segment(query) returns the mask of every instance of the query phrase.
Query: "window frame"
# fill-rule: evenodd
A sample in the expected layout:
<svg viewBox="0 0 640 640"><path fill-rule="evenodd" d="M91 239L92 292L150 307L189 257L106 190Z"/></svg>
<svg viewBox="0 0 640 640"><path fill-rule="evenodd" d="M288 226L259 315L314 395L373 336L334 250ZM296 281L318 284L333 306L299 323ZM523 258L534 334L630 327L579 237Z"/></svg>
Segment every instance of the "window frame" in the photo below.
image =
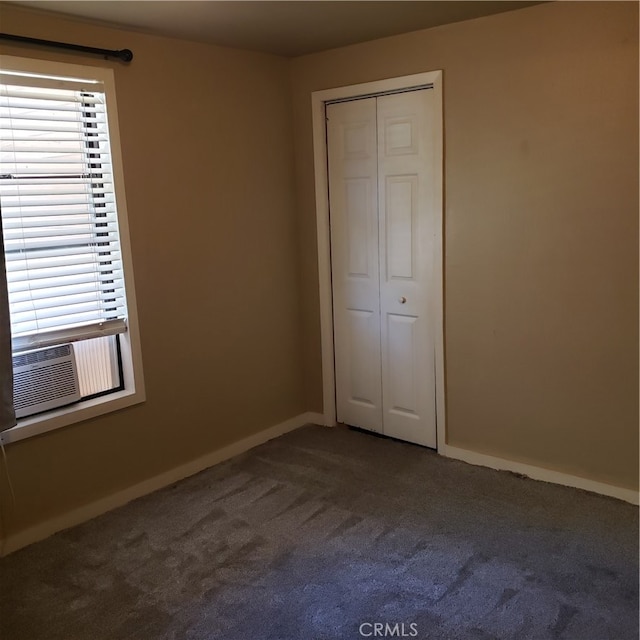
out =
<svg viewBox="0 0 640 640"><path fill-rule="evenodd" d="M81 401L40 414L19 419L16 425L0 434L0 441L4 444L18 441L144 402L146 398L143 374L134 278L121 150L114 72L111 68L58 62L33 58L24 58L0 54L0 69L50 77L95 79L103 83L105 97L114 185L124 278L127 310L127 331L119 334L122 362L123 389L103 396Z"/></svg>

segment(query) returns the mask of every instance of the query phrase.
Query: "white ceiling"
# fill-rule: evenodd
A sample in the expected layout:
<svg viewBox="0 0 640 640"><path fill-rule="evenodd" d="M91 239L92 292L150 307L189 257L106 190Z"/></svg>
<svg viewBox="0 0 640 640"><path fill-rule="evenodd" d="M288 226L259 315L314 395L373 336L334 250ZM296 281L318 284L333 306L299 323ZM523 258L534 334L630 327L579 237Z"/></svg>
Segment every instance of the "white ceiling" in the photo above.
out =
<svg viewBox="0 0 640 640"><path fill-rule="evenodd" d="M296 56L383 37L527 7L540 2L463 0L447 1L396 0L392 1L316 1L312 0L254 1L183 0L179 1L133 0L28 0L11 3L61 13L152 33L289 56Z"/></svg>

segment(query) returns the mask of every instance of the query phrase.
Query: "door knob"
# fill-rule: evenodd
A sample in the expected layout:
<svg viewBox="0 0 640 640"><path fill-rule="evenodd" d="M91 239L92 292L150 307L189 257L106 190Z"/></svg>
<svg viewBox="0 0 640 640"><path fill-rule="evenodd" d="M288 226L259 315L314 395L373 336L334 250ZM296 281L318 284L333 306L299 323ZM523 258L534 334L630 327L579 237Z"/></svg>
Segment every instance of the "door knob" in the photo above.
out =
<svg viewBox="0 0 640 640"><path fill-rule="evenodd" d="M405 304L407 300L406 297L403 296L399 298L399 302L402 304Z"/></svg>

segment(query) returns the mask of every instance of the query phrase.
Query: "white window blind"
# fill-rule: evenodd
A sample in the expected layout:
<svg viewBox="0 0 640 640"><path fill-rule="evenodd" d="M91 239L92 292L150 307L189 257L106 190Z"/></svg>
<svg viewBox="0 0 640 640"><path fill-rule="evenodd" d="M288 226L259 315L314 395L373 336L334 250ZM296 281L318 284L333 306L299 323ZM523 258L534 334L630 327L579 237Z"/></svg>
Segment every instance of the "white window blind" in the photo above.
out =
<svg viewBox="0 0 640 640"><path fill-rule="evenodd" d="M104 93L99 83L68 79L63 80L10 74L0 74L0 198L14 351L62 342L118 333L126 330L126 305Z"/></svg>

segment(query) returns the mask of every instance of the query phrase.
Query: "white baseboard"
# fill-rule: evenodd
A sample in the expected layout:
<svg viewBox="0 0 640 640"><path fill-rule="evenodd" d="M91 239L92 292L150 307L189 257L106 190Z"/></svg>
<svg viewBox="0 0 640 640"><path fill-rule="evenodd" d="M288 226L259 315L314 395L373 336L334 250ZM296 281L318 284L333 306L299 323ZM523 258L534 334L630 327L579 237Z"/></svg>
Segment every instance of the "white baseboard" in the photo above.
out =
<svg viewBox="0 0 640 640"><path fill-rule="evenodd" d="M639 505L639 493L635 491L547 469L479 453L448 445L439 448L439 452L446 457L457 459L475 465L487 467L494 469L510 471L521 474L533 479L581 489L619 499L635 505Z"/></svg>
<svg viewBox="0 0 640 640"><path fill-rule="evenodd" d="M314 424L322 426L329 426L327 423L323 414L315 412L307 412L305 415L308 423Z"/></svg>
<svg viewBox="0 0 640 640"><path fill-rule="evenodd" d="M0 547L0 557L6 555L35 542L42 540L60 531L80 524L138 498L181 480L295 429L310 423L323 424L323 415L309 412L302 414L206 455L116 493L43 522L13 535L8 536Z"/></svg>
<svg viewBox="0 0 640 640"><path fill-rule="evenodd" d="M533 479L585 490L595 493L615 498L636 505L640 503L640 493L636 491L607 484L572 475L514 461L484 454L446 444L437 448L438 454L472 464L499 470L511 471ZM331 427L336 426L335 422L328 421L322 413L307 413L308 419L312 423Z"/></svg>
<svg viewBox="0 0 640 640"><path fill-rule="evenodd" d="M138 498L188 477L306 424L326 425L324 414L307 412L180 466L121 491L46 521L6 538L0 549L0 557L48 537L60 531L80 524ZM446 457L457 459L476 465L519 473L534 479L582 489L623 500L636 505L640 504L638 492L526 464L478 453L453 446L446 445L437 451Z"/></svg>

